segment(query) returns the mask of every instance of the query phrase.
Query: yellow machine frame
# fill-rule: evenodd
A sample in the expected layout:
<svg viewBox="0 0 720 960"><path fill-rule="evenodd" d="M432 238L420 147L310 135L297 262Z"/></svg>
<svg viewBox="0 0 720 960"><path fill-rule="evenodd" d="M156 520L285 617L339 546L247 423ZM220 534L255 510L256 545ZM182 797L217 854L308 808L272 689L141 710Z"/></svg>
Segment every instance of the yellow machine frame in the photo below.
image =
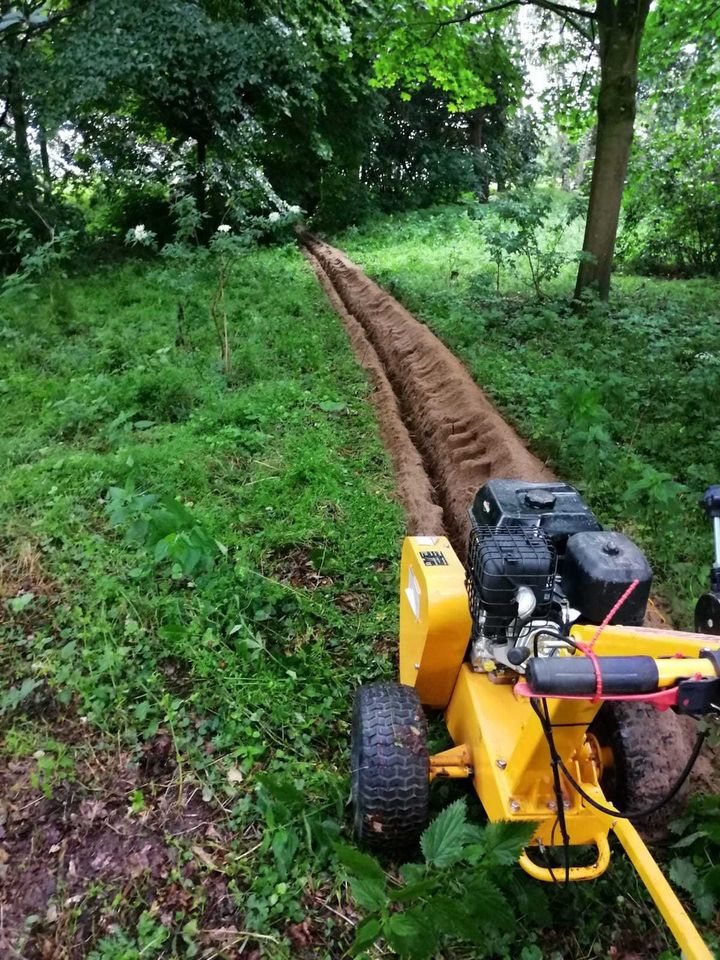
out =
<svg viewBox="0 0 720 960"><path fill-rule="evenodd" d="M532 845L551 848L555 840L557 813L549 750L542 728L528 698L517 693L512 678L501 678L489 662L484 672L476 672L465 659L471 627L464 568L445 537L408 537L404 543L401 566L400 613L400 682L415 687L423 705L444 710L447 727L455 746L430 758L430 777L469 777L490 820L524 820L538 823ZM628 820L605 815L588 804L561 774L567 831L572 845L596 845L597 857L591 866L570 868L569 880L590 880L602 875L610 861L609 831L615 832L688 960L711 960L711 954L638 833ZM694 660L659 659L660 686L672 686L680 675L716 676L711 661L698 658L702 649L720 650L718 638L688 633L614 626L604 629L594 648L597 655L645 655L666 659L678 654ZM601 704L592 700L546 698L558 753L583 790L600 804L613 808L600 787L601 757L587 730ZM554 875L524 852L519 861L523 869L538 880L553 881ZM577 641L590 641L597 627L576 625L570 635Z"/></svg>

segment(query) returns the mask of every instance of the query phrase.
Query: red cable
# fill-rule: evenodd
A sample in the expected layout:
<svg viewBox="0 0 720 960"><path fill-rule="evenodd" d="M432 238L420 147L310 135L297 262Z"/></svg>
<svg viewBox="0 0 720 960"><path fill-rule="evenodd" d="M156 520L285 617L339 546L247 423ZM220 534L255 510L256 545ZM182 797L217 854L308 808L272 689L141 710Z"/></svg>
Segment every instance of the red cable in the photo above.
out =
<svg viewBox="0 0 720 960"><path fill-rule="evenodd" d="M589 644L575 641L575 645L585 655L590 658L593 665L596 682L596 689L592 702L597 702L601 699L603 691L602 677L598 658L593 649L596 642L604 630L610 623L616 614L637 587L640 582L637 578L629 586L615 604L599 626Z"/></svg>
<svg viewBox="0 0 720 960"><path fill-rule="evenodd" d="M589 645L592 650L598 638L614 617L618 611L638 586L640 582L637 578L629 586L612 608L600 625L594 635Z"/></svg>

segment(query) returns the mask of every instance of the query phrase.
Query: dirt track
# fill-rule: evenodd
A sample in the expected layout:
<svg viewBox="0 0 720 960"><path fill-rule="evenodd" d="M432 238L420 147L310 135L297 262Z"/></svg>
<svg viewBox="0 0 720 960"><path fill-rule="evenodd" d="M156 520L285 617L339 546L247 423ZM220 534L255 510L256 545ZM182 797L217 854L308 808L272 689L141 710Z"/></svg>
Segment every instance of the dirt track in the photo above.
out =
<svg viewBox="0 0 720 960"><path fill-rule="evenodd" d="M462 364L436 336L360 270L341 251L306 234L303 239L308 256L333 305L341 315L360 363L367 370L376 388L375 398L383 439L393 458L399 496L408 517L409 534L447 534L459 555L464 559L469 531L468 507L478 488L491 477L543 480L555 479L551 471L526 449L522 441L496 410Z"/></svg>

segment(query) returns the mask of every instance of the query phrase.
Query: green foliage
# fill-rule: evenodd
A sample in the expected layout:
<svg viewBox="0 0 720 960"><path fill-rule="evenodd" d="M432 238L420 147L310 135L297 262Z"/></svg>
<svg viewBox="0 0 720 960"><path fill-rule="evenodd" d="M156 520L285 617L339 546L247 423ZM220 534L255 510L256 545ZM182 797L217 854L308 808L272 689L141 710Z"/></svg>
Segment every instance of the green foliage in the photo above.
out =
<svg viewBox="0 0 720 960"><path fill-rule="evenodd" d="M226 386L207 309L217 284L213 268L197 272L193 297L204 310L187 323L191 346L176 345L175 294L162 278L170 263L133 262L64 282L83 321L83 336L69 336L46 316L47 288L39 282L35 301L13 293L0 300L0 386L4 416L0 425L2 577L23 543L29 542L43 572L0 600L4 633L0 711L7 728L31 718L82 717L99 765L119 748L137 762L159 737L169 739L171 765L157 791L164 796L173 770L222 833L223 882L247 929L278 942L278 957L292 954L286 928L316 914L305 894L332 883L333 844L343 829L350 699L358 682L392 674L389 652L395 640L397 555L404 526L368 398L369 387L314 277L294 247L243 250L235 259L225 301L234 331L234 386ZM147 908L143 875L116 904L116 889L99 891L97 902L119 927L88 948L112 960L142 952L157 929L140 942L138 919ZM190 850L194 872L161 880L161 894L182 891L183 909L160 921L171 932L157 954L191 957L182 932L191 921L203 930L208 870ZM36 773L38 749L48 757L37 784L61 800L73 771L49 767L60 753L44 746L61 735L44 733L23 754ZM329 946L317 953L328 960L346 935L346 923L321 910ZM143 780L144 801L130 792L126 806L138 820L158 802ZM173 416L179 384L192 400Z"/></svg>
<svg viewBox="0 0 720 960"><path fill-rule="evenodd" d="M399 85L404 91L418 91L430 83L448 94L450 111L469 111L496 101L498 85L507 97L510 88L520 86L520 73L512 60L508 46L499 29L511 14L506 11L462 22L452 22L461 12L458 0L434 0L424 3L418 3L410 2L388 4L382 26L375 63L376 84L390 88ZM409 100L410 93L403 94Z"/></svg>
<svg viewBox="0 0 720 960"><path fill-rule="evenodd" d="M385 211L427 206L433 203L457 199L462 192L474 189L476 183L473 156L469 143L467 117L453 114L448 110L448 96L429 86L414 93L406 100L397 89L386 92L386 102L374 147L364 166L363 180L378 206Z"/></svg>
<svg viewBox="0 0 720 960"><path fill-rule="evenodd" d="M123 930L119 930L108 936L102 938L88 956L88 960L145 960L155 960L164 954L163 948L170 937L170 930L148 912L143 912L138 919L137 929L133 934ZM193 956L191 952L185 956Z"/></svg>
<svg viewBox="0 0 720 960"><path fill-rule="evenodd" d="M481 218L481 229L491 257L497 268L497 291L500 292L501 268L515 265L520 258L527 262L533 286L538 297L542 297L544 284L558 276L567 259L559 249L568 227L579 215L578 204L570 203L565 210L559 210L552 194L536 191L522 190L510 195L498 197L492 205L488 214Z"/></svg>
<svg viewBox="0 0 720 960"><path fill-rule="evenodd" d="M106 508L111 524L120 527L127 527L126 534L128 541L142 546L151 552L154 564L170 564L171 573L174 579L212 570L216 554L225 552L226 548L207 533L186 506L176 500L167 498L161 500L157 495L145 493L135 493L132 488L111 487L108 492Z"/></svg>
<svg viewBox="0 0 720 960"><path fill-rule="evenodd" d="M717 63L720 56L720 22L717 9L698 0L680 4L667 2L656 6L649 15L641 65L640 103L619 250L624 260L641 271L683 276L720 272L720 167L717 159L720 151L720 88Z"/></svg>
<svg viewBox="0 0 720 960"><path fill-rule="evenodd" d="M671 844L669 874L674 884L690 896L695 909L705 922L710 922L715 918L720 902L720 798L713 796L695 797L690 803L686 813L671 824L671 832L678 838Z"/></svg>
<svg viewBox="0 0 720 960"><path fill-rule="evenodd" d="M391 886L378 861L345 847L338 848L338 858L350 876L351 895L358 907L369 914L357 928L353 949L355 956L366 950L377 940L384 940L398 956L419 960L432 956L450 940L473 944L475 956L497 956L497 950L515 925L522 926L524 910L516 898L511 867L532 836L536 825L529 823L496 823L481 827L468 822L465 800L457 800L439 814L424 832L420 841L425 863L403 865L398 879Z"/></svg>
<svg viewBox="0 0 720 960"><path fill-rule="evenodd" d="M449 960L484 951L503 960L588 956L621 947L658 955L669 946L640 882L621 855L598 884L542 887L512 867L519 840L499 824L458 830L458 809L452 807L426 835L430 859L452 865L407 867L398 877L356 850L334 846L347 838L348 703L358 682L392 675L397 630L397 565L403 525L368 398L368 385L349 349L345 334L296 249L241 250L226 294L235 332L233 386L226 385L206 308L217 286L214 270L197 272L186 346L176 342L175 293L162 277L169 262L132 262L61 281L83 322L82 336L71 335L48 314L46 285L0 300L0 423L2 590L16 567L19 576L2 602L3 751L24 759L57 805L82 792L86 768L56 730L44 728L55 717L80 718L94 769L120 753L141 762L166 740L169 757L160 777L132 783L118 813L143 826L164 798L173 816L191 795L223 839L197 854L195 833L173 839L173 867L166 878L138 876L123 891L103 886L60 914L101 918L85 949L103 960L156 956L194 957L208 949L208 892L218 885L267 954L282 960L296 955L295 924L322 932L311 949L318 960L330 960L349 949L349 923L324 907L340 865L356 880L357 898L378 907L357 929L367 952L378 939L412 949L427 897L433 897L443 955ZM478 245L478 226L461 207L386 219L344 238L467 359L523 426L543 432L550 386L564 377L600 391L580 404L585 422L601 422L615 439L634 432L637 457L676 477L675 465L651 460L663 427L662 416L640 430L628 408L634 381L645 398L661 390L666 405L693 401L713 387L714 366L701 360L682 373L690 395L671 400L669 356L687 362L700 350L716 351L707 327L691 332L700 317L714 323L707 286L679 284L690 304L671 299L661 312L647 288L629 287L621 317L594 306L578 317L557 301L538 306L518 297L529 281L520 275L511 300L500 303L476 278L494 265ZM659 554L691 558L664 580L689 586L707 551L707 530L700 522L663 547L666 526L647 526ZM153 554L160 533L185 551L196 527L205 553L190 577ZM473 895L485 933L480 946L458 942L458 901ZM589 484L606 517L638 515L635 504L619 502L617 485ZM588 375L609 342L621 382ZM684 463L699 439L674 432L663 446ZM172 414L179 383L190 398L180 417ZM461 874L470 884L456 899L446 884ZM658 340L657 353L643 363L640 345ZM22 566L26 543L37 560L34 571ZM159 914L148 903L168 903L175 907ZM38 772L38 750L49 758ZM706 467L696 461L697 485ZM683 408L669 407L675 423Z"/></svg>
<svg viewBox="0 0 720 960"><path fill-rule="evenodd" d="M55 741L48 741L43 744L42 748L34 753L36 768L31 774L31 785L41 788L43 795L47 798L51 798L55 787L60 784L74 779L75 763L71 752L66 744Z"/></svg>
<svg viewBox="0 0 720 960"><path fill-rule="evenodd" d="M70 230L53 231L50 239L44 242L38 242L30 229L21 220L5 219L0 222L0 231L10 238L10 242L19 260L19 269L5 279L2 285L2 293L9 293L21 289L26 291L43 279L50 278L50 291L57 290L57 281L64 276L64 268L72 256L74 242L78 232Z"/></svg>

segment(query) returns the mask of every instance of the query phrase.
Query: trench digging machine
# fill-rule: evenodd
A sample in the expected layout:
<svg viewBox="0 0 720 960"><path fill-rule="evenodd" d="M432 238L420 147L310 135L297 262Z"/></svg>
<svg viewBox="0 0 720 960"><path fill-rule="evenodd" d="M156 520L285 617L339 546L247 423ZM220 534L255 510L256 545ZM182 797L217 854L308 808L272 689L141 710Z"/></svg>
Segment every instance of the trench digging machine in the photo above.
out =
<svg viewBox="0 0 720 960"><path fill-rule="evenodd" d="M406 537L401 559L399 683L368 684L357 689L352 720L352 794L355 830L360 842L390 856L413 848L427 822L429 785L435 778L470 778L490 821L535 821L537 829L519 864L535 879L548 882L588 881L601 876L610 862L609 832L614 831L688 960L708 960L712 956L632 821L654 824L673 807L699 753L704 732L665 783L652 772L662 763L664 721L679 723L677 714L697 718L720 713L720 486L709 488L703 500L716 532L710 591L697 602L695 634L643 627L653 574L641 550L627 536L603 530L576 490L567 484L490 480L478 491L470 511L471 527L467 566L461 563L446 537ZM429 757L423 707L442 711L454 747ZM571 865L580 849L594 850L590 865Z"/></svg>

